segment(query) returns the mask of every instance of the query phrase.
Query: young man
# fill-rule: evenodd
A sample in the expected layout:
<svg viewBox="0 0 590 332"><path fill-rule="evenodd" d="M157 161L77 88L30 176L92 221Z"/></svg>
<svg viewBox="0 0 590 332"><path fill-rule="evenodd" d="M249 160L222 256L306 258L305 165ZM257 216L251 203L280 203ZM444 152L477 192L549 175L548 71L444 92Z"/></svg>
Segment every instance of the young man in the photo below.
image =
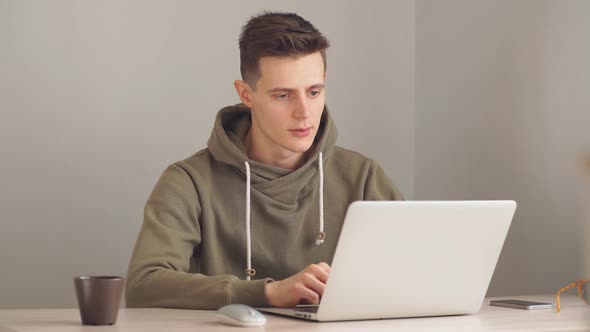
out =
<svg viewBox="0 0 590 332"><path fill-rule="evenodd" d="M332 259L348 205L357 200L397 200L403 198L378 164L360 154L335 146L336 130L325 104L326 50L329 41L311 24L295 14L265 13L251 19L243 29L240 40L241 72L243 80L233 83L242 103L219 110L207 148L184 160L169 166L162 175L146 204L144 221L129 265L126 293L127 306L214 309L230 303L239 303L255 306L293 306L300 303L318 303L328 279Z"/></svg>

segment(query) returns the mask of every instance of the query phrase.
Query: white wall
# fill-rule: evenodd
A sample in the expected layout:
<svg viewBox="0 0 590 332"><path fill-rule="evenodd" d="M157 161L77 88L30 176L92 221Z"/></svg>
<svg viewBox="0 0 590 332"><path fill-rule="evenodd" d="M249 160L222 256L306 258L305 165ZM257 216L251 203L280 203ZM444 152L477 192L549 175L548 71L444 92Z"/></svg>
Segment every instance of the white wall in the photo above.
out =
<svg viewBox="0 0 590 332"><path fill-rule="evenodd" d="M328 52L327 98L340 133L340 145L358 150L378 160L406 195L413 196L413 60L414 24L413 1L226 1L222 2L174 1L43 1L0 0L0 308L44 308L75 307L72 276L89 274L124 274L133 245L142 220L143 205L160 174L168 164L186 157L205 146L217 109L239 101L233 89L233 81L239 77L238 34L248 18L263 9L294 10L309 20L328 36L332 44Z"/></svg>
<svg viewBox="0 0 590 332"><path fill-rule="evenodd" d="M589 219L584 219L581 206L582 177L576 159L579 153L590 152L590 46L590 1L512 0L479 1L459 0L440 1L418 0L417 4L416 35L416 99L415 194L417 199L515 199L519 206L489 291L492 295L509 295L553 292L576 279L590 276L582 267L590 258L586 244L590 239Z"/></svg>

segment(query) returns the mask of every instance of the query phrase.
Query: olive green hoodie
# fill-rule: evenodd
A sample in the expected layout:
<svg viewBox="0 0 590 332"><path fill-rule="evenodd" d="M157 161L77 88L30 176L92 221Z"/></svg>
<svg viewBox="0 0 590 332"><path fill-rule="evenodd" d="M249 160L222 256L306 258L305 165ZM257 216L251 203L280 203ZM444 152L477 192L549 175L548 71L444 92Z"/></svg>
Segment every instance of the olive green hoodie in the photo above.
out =
<svg viewBox="0 0 590 332"><path fill-rule="evenodd" d="M297 273L310 264L321 262L331 263L348 205L356 200L400 200L402 196L376 162L360 154L336 146L336 129L326 108L323 113L320 127L306 163L294 172L251 160L246 156L242 142L250 127L250 110L242 104L223 108L218 114L207 148L182 161L174 163L165 170L146 203L144 220L130 261L126 289L127 307L154 307L214 309L230 303L240 303L255 306L269 306L263 290L266 282L283 279ZM250 270L256 271L249 281L246 271ZM325 235L325 241L317 241L320 233Z"/></svg>

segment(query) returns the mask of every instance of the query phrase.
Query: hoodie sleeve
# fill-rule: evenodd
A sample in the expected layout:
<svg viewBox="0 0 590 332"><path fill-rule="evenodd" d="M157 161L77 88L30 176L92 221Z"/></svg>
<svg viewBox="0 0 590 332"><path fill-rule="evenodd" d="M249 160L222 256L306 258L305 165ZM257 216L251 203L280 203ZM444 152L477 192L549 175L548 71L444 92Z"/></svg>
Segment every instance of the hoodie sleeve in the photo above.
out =
<svg viewBox="0 0 590 332"><path fill-rule="evenodd" d="M197 191L189 175L180 166L172 165L163 174L156 185L145 206L144 219L129 265L126 284L126 307L157 307L199 309L215 309L230 303L239 303L254 306L269 306L264 293L264 286L270 279L253 280L249 281L241 280L233 274L210 276L189 272L190 261L194 251L201 243L201 231L199 225L200 206Z"/></svg>
<svg viewBox="0 0 590 332"><path fill-rule="evenodd" d="M373 160L371 160L365 184L364 200L404 200L403 195L395 186L389 177L385 173L379 164Z"/></svg>

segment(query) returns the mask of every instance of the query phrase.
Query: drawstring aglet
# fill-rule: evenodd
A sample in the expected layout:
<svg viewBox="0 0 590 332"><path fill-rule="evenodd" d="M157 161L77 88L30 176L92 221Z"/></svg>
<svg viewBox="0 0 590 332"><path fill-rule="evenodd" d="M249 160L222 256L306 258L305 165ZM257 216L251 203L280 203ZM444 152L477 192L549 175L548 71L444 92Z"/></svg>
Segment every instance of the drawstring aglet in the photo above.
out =
<svg viewBox="0 0 590 332"><path fill-rule="evenodd" d="M315 241L316 246L319 246L324 243L324 242L326 235L322 230L321 232L319 232Z"/></svg>
<svg viewBox="0 0 590 332"><path fill-rule="evenodd" d="M255 276L256 272L254 269L247 269L244 271L247 277L250 277Z"/></svg>

